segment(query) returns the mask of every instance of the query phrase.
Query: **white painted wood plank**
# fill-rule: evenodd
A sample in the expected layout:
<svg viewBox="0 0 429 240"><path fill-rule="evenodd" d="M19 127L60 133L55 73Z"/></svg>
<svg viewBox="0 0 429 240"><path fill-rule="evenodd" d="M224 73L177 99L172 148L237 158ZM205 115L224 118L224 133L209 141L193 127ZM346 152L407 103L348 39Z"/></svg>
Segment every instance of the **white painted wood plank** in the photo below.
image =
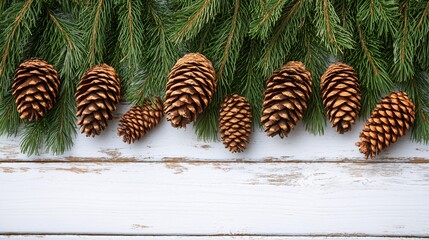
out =
<svg viewBox="0 0 429 240"><path fill-rule="evenodd" d="M199 235L233 234L282 235L315 235L346 234L378 236L429 236L429 164L392 163L388 164L314 163L169 163L0 163L0 232L5 233L142 234L180 235L184 234Z"/></svg>
<svg viewBox="0 0 429 240"><path fill-rule="evenodd" d="M107 240L175 240L375 240L379 239L386 240L418 240L423 238L408 238L394 237L396 238L388 237L328 237L330 236L322 237L312 237L290 236L289 237L283 236L98 236L90 235L92 236L84 235L18 235L0 235L0 239L33 240L38 240L42 239L51 240L71 240L84 239Z"/></svg>
<svg viewBox="0 0 429 240"><path fill-rule="evenodd" d="M123 104L116 114L115 120L111 121L108 127L101 135L94 138L88 138L81 134L77 135L73 149L61 156L54 156L46 154L29 158L25 155L20 153L18 137L12 138L0 137L0 161L38 160L43 161L101 161L163 161L172 159L228 161L244 160L251 161L294 161L307 160L323 161L364 160L354 143L359 140L358 135L363 126L362 122L355 124L352 131L343 135L339 134L329 126L324 136L316 136L304 131L302 124L299 124L289 137L284 139L267 137L263 131L257 130L253 133L248 148L244 153L234 154L228 152L221 142L206 142L198 140L191 125L186 129L174 129L164 120L161 125L151 132L140 141L131 145L122 142L116 132L119 116L130 107ZM376 160L429 162L429 145L424 145L411 142L406 135L380 155Z"/></svg>

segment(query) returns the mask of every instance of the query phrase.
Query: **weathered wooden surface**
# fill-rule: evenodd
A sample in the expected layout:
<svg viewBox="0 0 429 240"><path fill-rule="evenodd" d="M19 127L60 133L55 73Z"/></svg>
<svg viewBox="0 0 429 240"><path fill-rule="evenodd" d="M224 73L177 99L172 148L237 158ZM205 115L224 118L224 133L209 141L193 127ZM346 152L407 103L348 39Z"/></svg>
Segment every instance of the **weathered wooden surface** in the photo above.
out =
<svg viewBox="0 0 429 240"><path fill-rule="evenodd" d="M388 164L336 163L199 163L169 162L165 163L0 163L0 233L134 234L203 235L232 234L279 235L313 235L350 234L376 236L429 236L429 164L395 163Z"/></svg>
<svg viewBox="0 0 429 240"><path fill-rule="evenodd" d="M161 125L152 131L140 141L131 145L122 142L117 135L117 120L121 114L127 110L128 106L122 105L116 115L116 120L110 122L108 127L101 135L94 138L88 138L81 134L77 135L73 149L61 156L54 156L47 154L30 157L20 153L18 137L14 138L0 137L0 161L7 161L11 162L20 161L87 161L121 161L125 162L144 161L234 161L289 161L293 162L300 161L321 161L346 162L365 161L354 143L359 140L358 135L363 126L362 122L355 124L352 131L343 135L336 133L334 129L328 127L324 136L316 136L304 131L302 124L298 125L296 129L292 131L289 137L284 139L267 137L264 132L258 130L252 134L251 141L248 148L244 153L234 154L229 153L223 146L221 142L206 142L198 140L191 126L186 129L173 129L168 122L163 121ZM424 162L429 163L429 146L415 143L409 141L409 136L405 136L383 153L374 161L389 162Z"/></svg>
<svg viewBox="0 0 429 240"><path fill-rule="evenodd" d="M283 236L114 236L80 235L4 235L0 235L0 239L11 239L36 240L44 239L49 240L71 240L84 239L107 240L376 240L381 238L379 237L348 237L342 236L338 237L319 237ZM423 239L421 238L399 238L383 237L382 240L412 240Z"/></svg>
<svg viewBox="0 0 429 240"><path fill-rule="evenodd" d="M46 154L30 157L20 153L19 138L0 137L0 239L73 239L210 240L259 240L372 239L429 238L429 146L410 142L407 135L374 160L365 160L354 145L358 138L363 123L356 124L353 131L344 135L337 134L334 129L328 128L324 136L314 136L304 131L301 124L285 139L269 138L260 130L253 133L248 150L240 154L230 154L220 142L208 143L197 140L192 128L175 130L166 121L135 145L127 145L116 135L117 119L128 107L123 105L105 132L96 138L87 138L79 134L72 150L59 157Z"/></svg>

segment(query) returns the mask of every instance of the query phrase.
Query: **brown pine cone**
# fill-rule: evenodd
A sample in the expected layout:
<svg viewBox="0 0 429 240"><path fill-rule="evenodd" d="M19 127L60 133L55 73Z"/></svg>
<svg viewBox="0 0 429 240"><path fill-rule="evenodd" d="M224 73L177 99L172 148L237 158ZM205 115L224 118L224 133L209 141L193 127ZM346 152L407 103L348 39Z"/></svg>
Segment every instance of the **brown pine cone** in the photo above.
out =
<svg viewBox="0 0 429 240"><path fill-rule="evenodd" d="M177 61L168 76L167 88L164 105L165 107L164 111L167 116L167 120L171 122L172 126L178 128L185 127L189 123L196 120L196 116L204 111L210 102L216 89L216 81L215 70L211 62L204 55L197 53L189 53Z"/></svg>
<svg viewBox="0 0 429 240"><path fill-rule="evenodd" d="M150 130L159 124L163 116L163 105L162 100L158 97L153 98L153 102L149 99L144 99L142 106L135 106L130 109L123 115L120 121L118 131L118 135L123 137L123 141L129 144L134 141L138 140L146 134Z"/></svg>
<svg viewBox="0 0 429 240"><path fill-rule="evenodd" d="M312 92L311 86L312 82L311 74L305 67L303 63L295 61L290 61L281 68L275 71L269 80L268 79L264 98L261 121L268 136L274 137L273 136L278 135L282 138L288 135L291 130L303 116L303 112L305 111Z"/></svg>
<svg viewBox="0 0 429 240"><path fill-rule="evenodd" d="M120 79L114 68L106 64L99 64L101 65L96 65L88 69L83 75L78 85L76 93L77 111L77 116L81 118L77 121L79 126L80 124L82 133L85 133L87 137L92 136L99 135L104 128L108 125L107 121L111 119L114 111L115 111L120 99Z"/></svg>
<svg viewBox="0 0 429 240"><path fill-rule="evenodd" d="M360 102L361 96L358 79L357 75L353 68L343 63L335 63L328 68L321 78L321 89L323 104L327 112L327 115L333 127L337 127L337 131L341 134L350 130L351 130L351 125L356 121L361 107Z"/></svg>
<svg viewBox="0 0 429 240"><path fill-rule="evenodd" d="M226 97L221 105L220 110L219 125L221 136L223 143L228 150L233 153L238 152L244 151L249 140L252 124L250 106L244 97L237 94L233 94Z"/></svg>
<svg viewBox="0 0 429 240"><path fill-rule="evenodd" d="M56 103L60 85L59 76L57 72L52 65L41 59L34 58L22 62L16 70L12 87L13 91L12 95L14 96L18 111L21 119L26 119L29 121L37 121L45 115Z"/></svg>
<svg viewBox="0 0 429 240"><path fill-rule="evenodd" d="M369 157L374 158L379 152L387 147L392 143L396 142L398 138L404 135L409 128L413 125L415 118L415 107L413 102L405 92L392 92L388 97L383 98L373 111L368 121L360 134L360 141L355 144L360 148L360 152L364 154L367 159Z"/></svg>

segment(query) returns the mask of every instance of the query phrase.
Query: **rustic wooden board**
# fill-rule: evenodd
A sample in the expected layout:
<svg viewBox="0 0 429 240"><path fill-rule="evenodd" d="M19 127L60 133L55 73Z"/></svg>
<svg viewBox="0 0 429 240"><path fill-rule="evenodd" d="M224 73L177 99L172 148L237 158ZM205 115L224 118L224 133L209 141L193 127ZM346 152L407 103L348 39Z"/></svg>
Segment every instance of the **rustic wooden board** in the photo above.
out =
<svg viewBox="0 0 429 240"><path fill-rule="evenodd" d="M365 161L354 144L359 140L358 135L363 126L362 122L355 124L352 132L341 135L337 133L331 127L327 128L325 136L316 136L304 131L302 124L298 125L288 138L283 139L267 137L263 131L258 130L253 133L248 149L243 153L231 154L224 148L221 142L206 142L198 140L191 125L186 129L174 129L164 120L162 124L151 132L140 141L132 145L124 144L116 133L119 117L130 107L122 104L118 111L108 127L101 135L94 138L88 138L81 134L77 135L73 149L61 156L53 156L49 154L43 154L39 156L28 157L20 152L18 137L10 138L0 137L0 162L25 161L69 161L73 162L84 161L120 161L124 162L145 161L265 161L283 161L315 161L324 162L329 161L342 162ZM409 141L409 136L405 136L378 157L375 161L416 162L422 162L429 163L429 145L418 144Z"/></svg>
<svg viewBox="0 0 429 240"><path fill-rule="evenodd" d="M107 240L175 240L375 240L379 239L386 240L417 240L423 238L402 238L394 237L396 238L386 237L343 237L345 236L337 237L319 237L283 236L117 236L77 235L0 235L0 239L12 239L35 240L45 239L48 240L71 240L84 239Z"/></svg>
<svg viewBox="0 0 429 240"><path fill-rule="evenodd" d="M185 163L173 162L153 163L0 163L0 233L102 234L195 235L239 234L303 236L315 235L354 236L429 236L429 164L395 163L388 164L340 163Z"/></svg>

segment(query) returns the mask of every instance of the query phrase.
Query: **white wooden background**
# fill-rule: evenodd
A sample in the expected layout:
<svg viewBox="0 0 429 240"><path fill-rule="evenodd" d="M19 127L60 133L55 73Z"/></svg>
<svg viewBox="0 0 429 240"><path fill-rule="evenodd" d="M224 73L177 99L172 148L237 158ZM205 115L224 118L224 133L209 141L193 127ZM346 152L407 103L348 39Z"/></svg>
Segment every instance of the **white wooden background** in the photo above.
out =
<svg viewBox="0 0 429 240"><path fill-rule="evenodd" d="M130 145L123 143L116 133L118 117L129 108L123 104L105 132L96 138L88 138L78 134L72 150L61 156L44 155L28 157L19 152L19 138L0 138L0 239L89 239L110 240L114 239L151 240L255 240L380 239L398 239L429 238L429 146L412 143L407 135L374 160L365 160L354 145L363 123L356 124L353 131L344 135L337 134L334 129L328 128L325 136L314 136L304 131L301 124L286 139L268 138L261 130L253 133L248 150L240 154L230 154L220 142L208 143L197 140L192 128L177 130L165 122L136 144Z"/></svg>

